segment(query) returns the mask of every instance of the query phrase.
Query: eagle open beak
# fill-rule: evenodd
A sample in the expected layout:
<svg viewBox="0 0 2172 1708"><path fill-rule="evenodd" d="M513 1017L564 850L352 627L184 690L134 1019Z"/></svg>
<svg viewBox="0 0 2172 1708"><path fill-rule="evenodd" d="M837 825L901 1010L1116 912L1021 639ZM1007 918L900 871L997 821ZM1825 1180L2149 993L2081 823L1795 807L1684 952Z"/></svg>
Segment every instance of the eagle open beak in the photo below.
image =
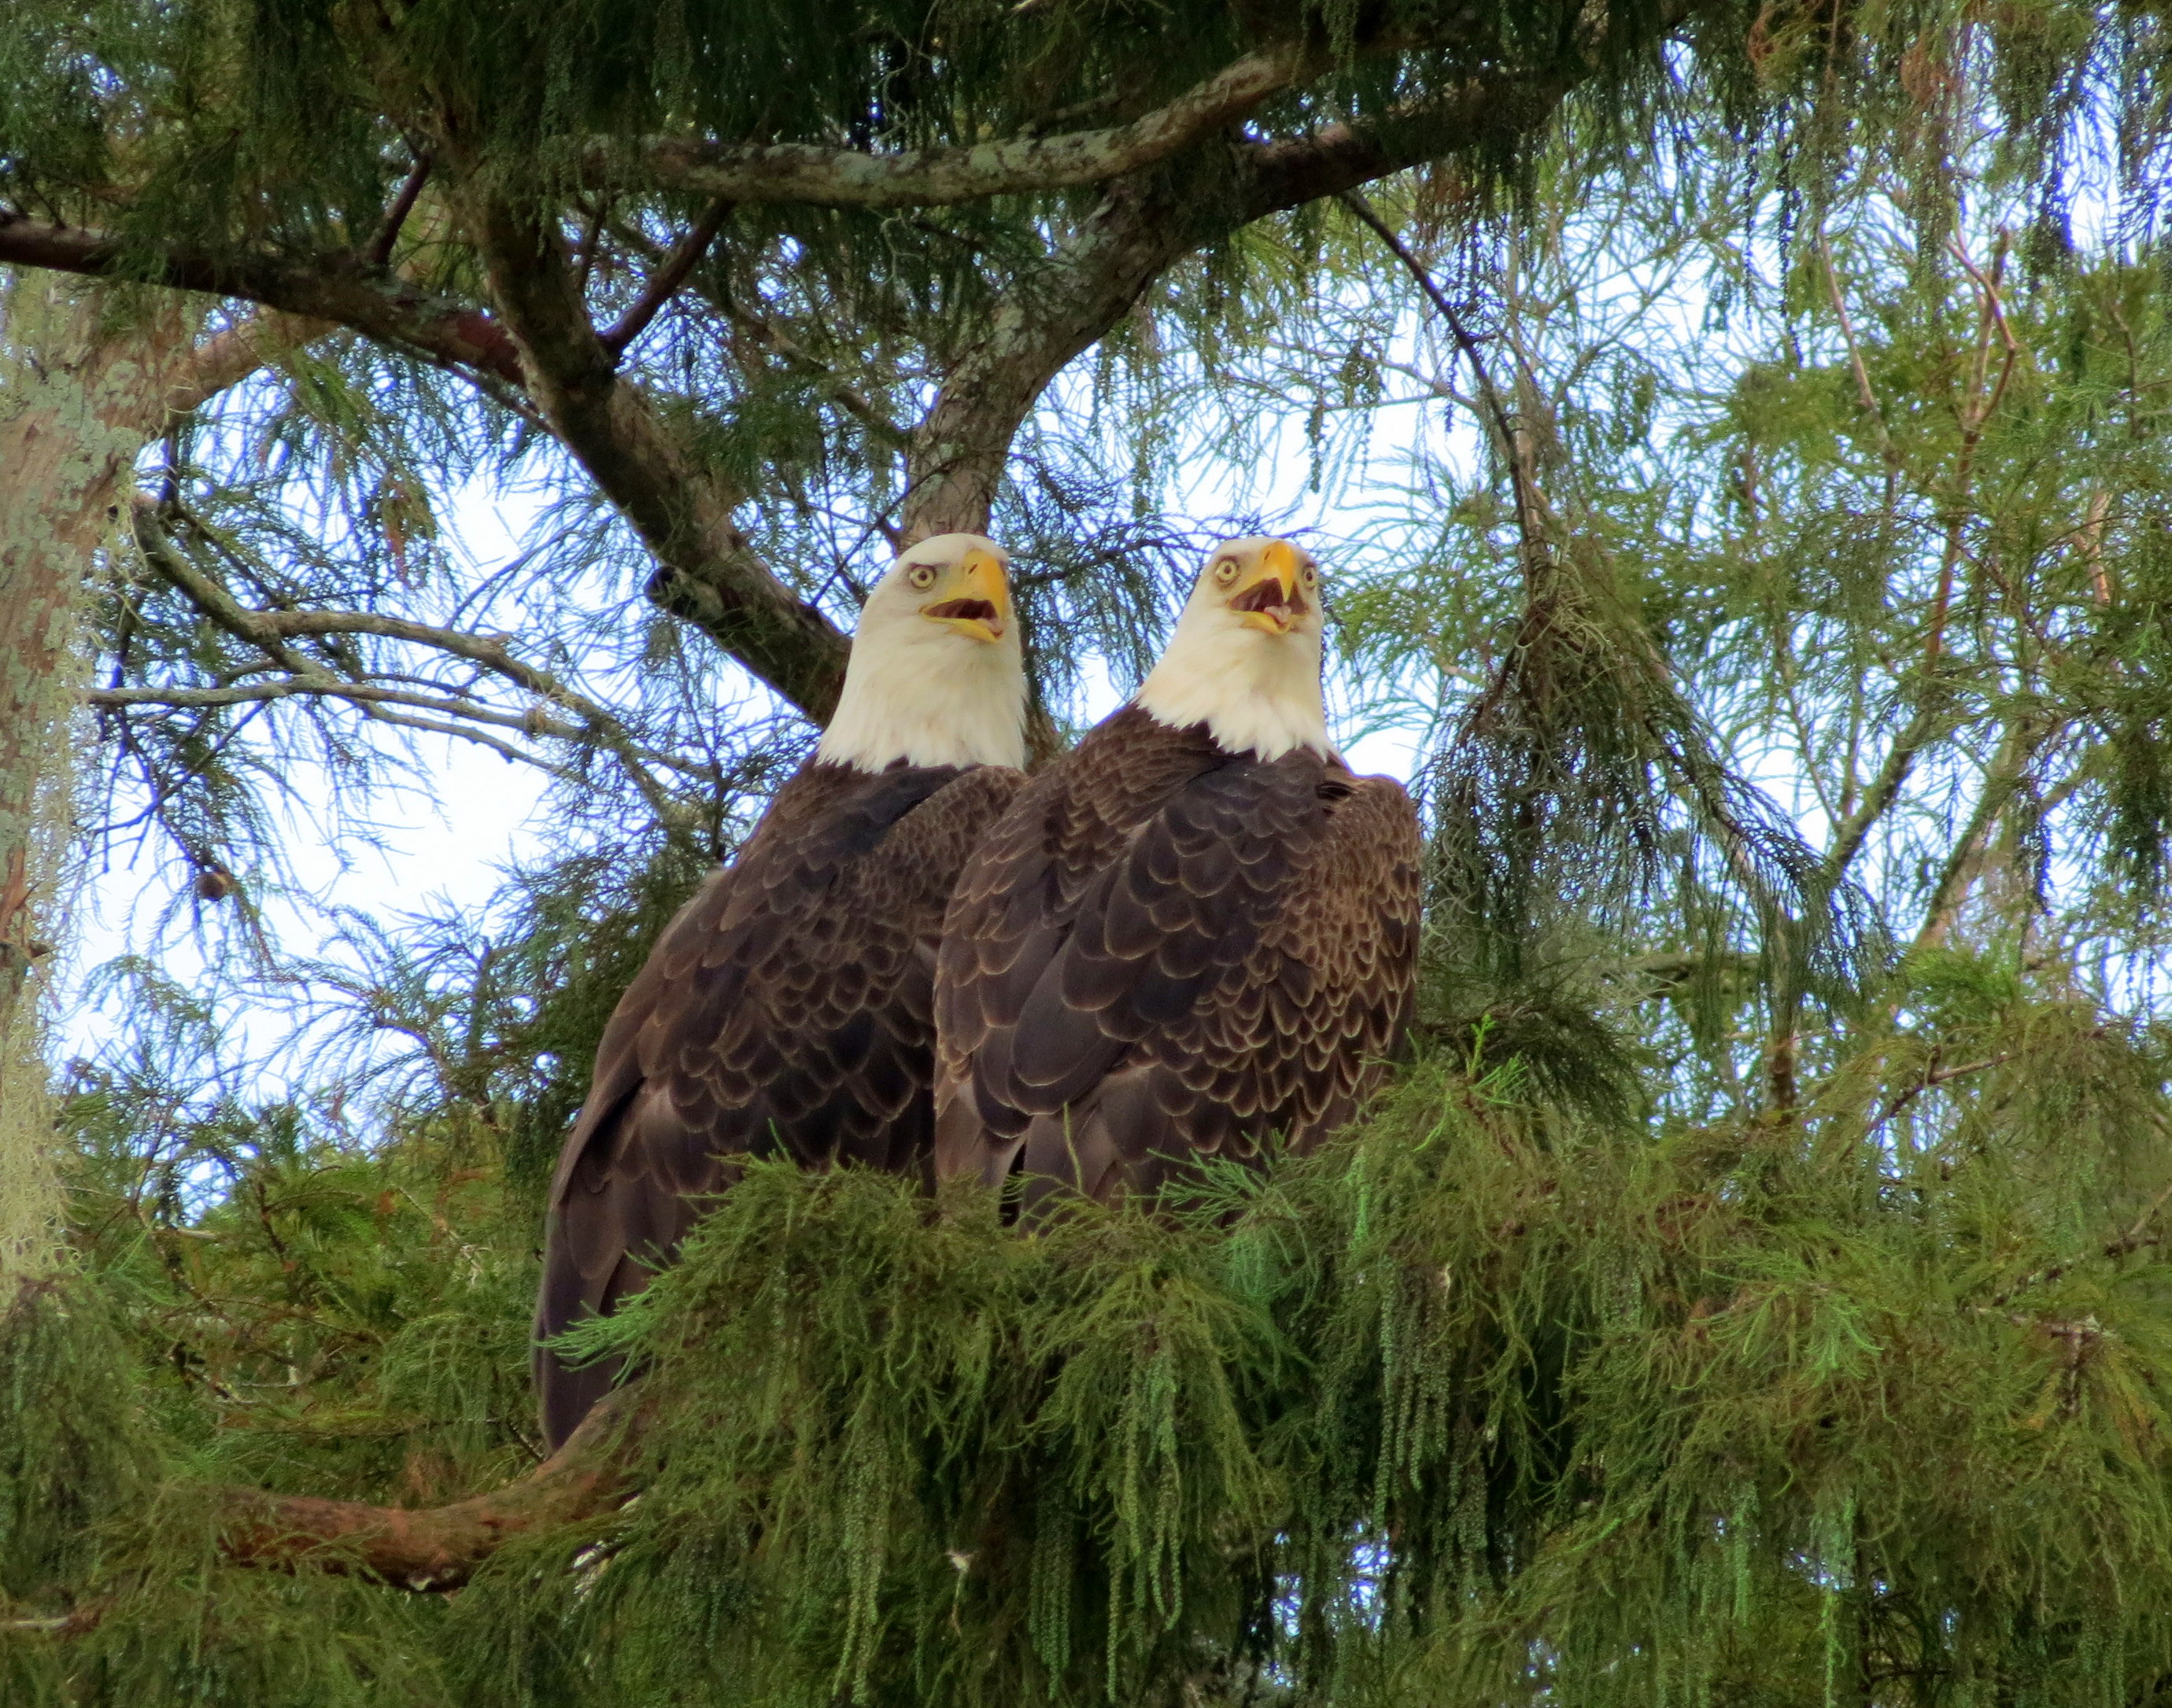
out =
<svg viewBox="0 0 2172 1708"><path fill-rule="evenodd" d="M993 643L1002 637L1009 616L1009 602L1006 577L1000 560L987 551L976 549L967 552L956 584L960 591L953 596L922 608L921 614L979 641Z"/></svg>
<svg viewBox="0 0 2172 1708"><path fill-rule="evenodd" d="M1275 540L1261 549L1257 561L1226 600L1229 608L1239 613L1244 626L1274 634L1290 633L1308 609L1299 588L1299 565L1295 550L1285 541Z"/></svg>

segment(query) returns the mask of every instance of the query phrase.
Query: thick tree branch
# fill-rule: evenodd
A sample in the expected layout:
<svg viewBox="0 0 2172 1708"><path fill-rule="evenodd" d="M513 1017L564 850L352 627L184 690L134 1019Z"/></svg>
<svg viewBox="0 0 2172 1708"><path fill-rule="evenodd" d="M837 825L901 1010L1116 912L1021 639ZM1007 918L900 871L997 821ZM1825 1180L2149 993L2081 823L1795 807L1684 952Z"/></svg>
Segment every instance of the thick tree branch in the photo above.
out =
<svg viewBox="0 0 2172 1708"><path fill-rule="evenodd" d="M1529 137L1549 123L1567 94L1599 70L1596 63L1537 74L1506 69L1476 76L1460 87L1372 121L1331 124L1306 137L1245 145L1243 153L1248 191L1244 213L1246 221L1324 199L1426 162L1496 142L1505 149ZM1668 9L1685 15L1686 6Z"/></svg>
<svg viewBox="0 0 2172 1708"><path fill-rule="evenodd" d="M1568 91L1599 69L1595 54L1567 70L1503 70L1473 78L1458 89L1368 125L1331 124L1302 139L1231 145L1210 137L1180 158L1119 180L1065 245L1047 277L1024 282L997 309L987 333L952 364L936 404L916 434L903 534L908 543L944 530L983 530L1012 439L1053 376L1121 320L1153 279L1183 256L1261 218L1432 159L1497 141L1524 140L1549 121ZM1661 32L1678 26L1691 8L1678 0L1659 19Z"/></svg>
<svg viewBox="0 0 2172 1708"><path fill-rule="evenodd" d="M518 384L523 378L516 352L504 330L477 307L427 293L384 269L365 266L343 255L302 263L262 256L220 257L180 249L147 252L92 231L51 224L0 209L0 261L101 278L159 283L175 288L249 300L304 319L347 325L390 345L410 349L449 365Z"/></svg>
<svg viewBox="0 0 2172 1708"><path fill-rule="evenodd" d="M1129 123L1113 128L889 154L798 143L751 147L658 140L642 145L630 160L616 150L599 147L588 163L588 180L594 188L674 188L735 201L887 207L953 204L998 195L1034 193L1102 182L1150 167L1241 118L1271 95L1302 79L1324 56L1302 46L1288 45L1250 52L1165 105Z"/></svg>
<svg viewBox="0 0 2172 1708"><path fill-rule="evenodd" d="M642 391L616 374L616 356L591 325L558 237L546 226L517 213L497 196L480 195L471 206L472 228L497 307L517 341L528 389L554 430L643 539L660 565L648 591L659 605L702 626L751 671L817 722L826 719L841 687L849 642L820 610L793 595L762 563L730 516L738 498L696 463Z"/></svg>
<svg viewBox="0 0 2172 1708"><path fill-rule="evenodd" d="M170 376L164 403L168 425L191 413L258 370L275 351L295 349L335 330L331 322L270 311L247 314L196 346Z"/></svg>
<svg viewBox="0 0 2172 1708"><path fill-rule="evenodd" d="M1058 372L1119 323L1156 277L1191 252L1224 239L1253 221L1408 167L1498 138L1523 140L1550 120L1569 89L1599 69L1596 53L1568 72L1502 72L1474 78L1458 89L1371 126L1329 125L1306 139L1270 143L1232 143L1207 132L1188 150L1118 179L1056 255L1046 274L1022 282L995 309L987 332L954 360L908 449L909 488L900 531L906 545L944 531L986 531L1014 436ZM1053 728L1038 706L1030 723L1030 746L1038 760L1054 745ZM1676 28L1691 9L1687 0L1672 0L1658 21L1660 33Z"/></svg>
<svg viewBox="0 0 2172 1708"><path fill-rule="evenodd" d="M516 1536L598 1517L619 1507L630 1496L625 1467L648 1421L649 1410L638 1386L620 1388L597 1405L560 1449L524 1478L492 1492L437 1508L415 1509L280 1495L256 1489L229 1488L216 1491L223 1514L220 1552L236 1565L286 1569L304 1566L369 1577L416 1591L444 1591L460 1587L497 1550Z"/></svg>

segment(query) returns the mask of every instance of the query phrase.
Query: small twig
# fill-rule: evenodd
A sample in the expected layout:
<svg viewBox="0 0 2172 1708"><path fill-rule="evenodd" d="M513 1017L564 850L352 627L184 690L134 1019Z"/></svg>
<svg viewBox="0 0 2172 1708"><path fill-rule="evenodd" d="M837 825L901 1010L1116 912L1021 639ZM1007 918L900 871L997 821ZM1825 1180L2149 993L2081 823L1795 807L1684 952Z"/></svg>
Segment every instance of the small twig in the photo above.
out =
<svg viewBox="0 0 2172 1708"><path fill-rule="evenodd" d="M712 244L734 204L726 199L714 201L653 272L640 296L614 325L599 335L599 341L614 358L619 357L679 290Z"/></svg>
<svg viewBox="0 0 2172 1708"><path fill-rule="evenodd" d="M2124 1255L2154 1241L2156 1236L2150 1232L2151 1227L2168 1203L2172 1201L2172 1185L2168 1185L2152 1201L2126 1233L2105 1245L2104 1254L2109 1257Z"/></svg>
<svg viewBox="0 0 2172 1708"><path fill-rule="evenodd" d="M44 1617L27 1617L0 1619L0 1631L69 1637L84 1635L96 1629L115 1606L116 1598L102 1597L83 1602L64 1615Z"/></svg>
<svg viewBox="0 0 2172 1708"><path fill-rule="evenodd" d="M1862 406L1876 427L1879 448L1885 469L1885 490L1882 517L1889 524L1893 515L1901 466L1901 457L1888 428L1883 408L1873 388L1841 287L1833 258L1822 228L1817 235L1818 248L1826 271L1830 298L1848 352Z"/></svg>
<svg viewBox="0 0 2172 1708"><path fill-rule="evenodd" d="M2003 314L1996 274L2003 266L2003 259L1989 279L1977 268L1957 239L1950 248L1983 294L1975 378L1970 386L1971 401L1959 413L1963 431L1930 629L1923 658L1927 670L1935 665L1941 653L1959 561L1962 555L1961 534L1972 483L1975 458L1985 425L1999 406L2018 359L2019 347ZM1992 334L1995 330L2003 344L2004 357L1998 379L1987 400L1982 395L1989 368Z"/></svg>
<svg viewBox="0 0 2172 1708"><path fill-rule="evenodd" d="M382 267L389 263L397 237L413 209L433 166L433 156L427 151L419 153L411 171L386 214L367 252L371 264Z"/></svg>
<svg viewBox="0 0 2172 1708"><path fill-rule="evenodd" d="M1893 1097L1865 1128L1866 1137L1906 1109L1920 1093L1949 1082L1995 1067L2008 1060L2012 1052L2003 1052L1989 1057L1948 1068L1929 1069L1917 1082Z"/></svg>
<svg viewBox="0 0 2172 1708"><path fill-rule="evenodd" d="M1339 198L1395 255L1441 316L1460 350L1471 365L1485 407L1483 413L1497 437L1509 473L1527 553L1543 555L1545 501L1528 466L1524 445L1513 416L1486 366L1479 344L1463 323L1460 315L1425 266L1380 217L1360 191L1352 190L1343 192Z"/></svg>
<svg viewBox="0 0 2172 1708"><path fill-rule="evenodd" d="M756 336L784 361L814 379L874 438L895 450L910 444L911 435L901 428L862 390L838 377L828 364L809 352L769 320L729 301L717 303L734 325Z"/></svg>
<svg viewBox="0 0 2172 1708"><path fill-rule="evenodd" d="M2172 1202L2172 1186L2169 1186L2153 1200L2127 1232L2101 1247L2102 1255L2116 1259L2155 1242L2157 1236L2149 1230L2168 1202ZM1988 1306L1978 1309L1992 1310L2001 1308L2023 1291L2056 1281L2067 1273L2072 1264L2062 1261L2028 1274L1994 1296ZM2041 1324L2052 1333L2062 1332L2062 1325ZM2034 1320L2018 1315L2011 1319L2019 1324ZM2092 1319L2089 1326L2093 1332L2095 1326Z"/></svg>

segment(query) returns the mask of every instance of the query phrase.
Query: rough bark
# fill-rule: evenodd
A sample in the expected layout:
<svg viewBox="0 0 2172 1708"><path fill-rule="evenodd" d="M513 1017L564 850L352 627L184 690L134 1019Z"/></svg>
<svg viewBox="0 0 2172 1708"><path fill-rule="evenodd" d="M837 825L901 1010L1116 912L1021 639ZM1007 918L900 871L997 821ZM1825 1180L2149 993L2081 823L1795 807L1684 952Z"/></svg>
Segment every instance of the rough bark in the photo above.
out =
<svg viewBox="0 0 2172 1708"><path fill-rule="evenodd" d="M605 189L675 188L739 202L787 202L838 207L895 207L950 205L1001 194L1037 193L1105 181L1145 169L1242 118L1263 100L1327 62L1325 54L1292 44L1250 52L1163 106L1121 126L887 154L798 143L734 147L697 141L657 140L637 146L629 155L599 148L590 157L586 175L592 187Z"/></svg>
<svg viewBox="0 0 2172 1708"><path fill-rule="evenodd" d="M363 1576L420 1592L458 1588L506 1542L530 1532L573 1523L615 1510L633 1494L624 1469L649 1415L640 1388L626 1388L599 1404L559 1450L526 1476L497 1490L440 1507L416 1509L277 1494L238 1486L212 1491L220 1513L220 1553L235 1565L285 1569L303 1566Z"/></svg>
<svg viewBox="0 0 2172 1708"><path fill-rule="evenodd" d="M870 207L930 205L1103 182L1103 200L1043 269L1018 284L981 336L957 353L930 411L910 437L904 541L956 529L984 532L1014 435L1057 372L1118 323L1153 279L1184 256L1256 219L1462 149L1524 139L1547 122L1569 90L1600 71L1607 45L1594 40L1579 55L1543 72L1497 70L1367 124L1329 124L1308 136L1263 143L1244 140L1236 126L1262 100L1314 75L1322 62L1311 50L1292 45L1250 54L1163 108L1112 129L888 155L846 149L660 142L597 156L598 182L698 189L714 197ZM553 223L477 188L476 162L458 163L449 136L445 163L468 183L463 205L497 312L422 293L384 264L384 255L341 253L310 260L125 247L111 238L0 212L0 261L212 290L337 322L496 385L517 388L635 528L658 561L649 594L659 605L702 628L750 670L818 722L833 707L847 647L844 636L763 564L731 517L745 499L702 466L643 389L617 373L618 354L645 316L599 334ZM1679 28L1696 9L1692 0L1670 0L1648 22L1653 37ZM1378 40L1366 50L1415 45Z"/></svg>
<svg viewBox="0 0 2172 1708"><path fill-rule="evenodd" d="M91 277L147 282L183 291L241 298L299 319L333 323L440 363L516 384L521 374L511 340L479 307L422 291L390 270L343 254L301 260L261 255L214 255L181 247L148 253L91 229L60 226L0 209L0 262Z"/></svg>
<svg viewBox="0 0 2172 1708"><path fill-rule="evenodd" d="M1048 277L1025 284L950 367L936 401L914 434L908 459L911 486L901 522L906 544L948 530L985 531L1011 443L1046 388L1064 367L1118 324L1153 281L1185 255L1224 239L1255 220L1330 196L1424 162L1494 142L1528 137L1549 121L1568 92L1597 69L1595 60L1581 70L1536 78L1505 73L1485 76L1373 125L1332 124L1306 137L1259 144L1214 137L1173 162L1119 179L1060 253Z"/></svg>

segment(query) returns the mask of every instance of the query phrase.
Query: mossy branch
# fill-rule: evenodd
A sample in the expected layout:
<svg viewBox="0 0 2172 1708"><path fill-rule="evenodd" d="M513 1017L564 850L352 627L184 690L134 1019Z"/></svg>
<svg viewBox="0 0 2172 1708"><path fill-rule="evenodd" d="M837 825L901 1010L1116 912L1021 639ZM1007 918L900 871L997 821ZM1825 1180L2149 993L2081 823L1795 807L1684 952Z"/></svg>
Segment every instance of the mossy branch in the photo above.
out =
<svg viewBox="0 0 2172 1708"><path fill-rule="evenodd" d="M626 1459L647 1426L652 1409L640 1388L621 1388L596 1406L561 1448L525 1476L497 1490L434 1508L413 1508L280 1494L255 1488L228 1487L213 1491L221 1515L219 1552L233 1565L280 1569L302 1566L368 1577L418 1592L445 1591L463 1586L485 1561L513 1539L601 1516L624 1503L635 1492L626 1473Z"/></svg>

